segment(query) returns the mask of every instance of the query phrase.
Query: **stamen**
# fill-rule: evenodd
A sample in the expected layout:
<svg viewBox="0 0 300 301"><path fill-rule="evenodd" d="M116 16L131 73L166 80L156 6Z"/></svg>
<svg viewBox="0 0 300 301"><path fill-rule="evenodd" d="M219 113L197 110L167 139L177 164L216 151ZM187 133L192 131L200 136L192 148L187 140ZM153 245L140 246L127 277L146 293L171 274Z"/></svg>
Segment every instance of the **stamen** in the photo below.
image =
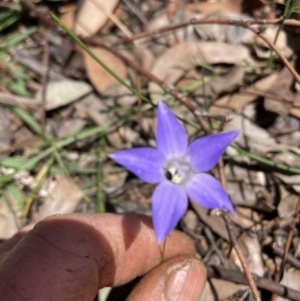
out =
<svg viewBox="0 0 300 301"><path fill-rule="evenodd" d="M187 160L181 158L177 158L169 161L166 168L165 174L166 178L175 184L181 184L185 182L192 172L192 168Z"/></svg>
<svg viewBox="0 0 300 301"><path fill-rule="evenodd" d="M168 169L165 174L166 178L171 181L172 181L172 175L170 171Z"/></svg>

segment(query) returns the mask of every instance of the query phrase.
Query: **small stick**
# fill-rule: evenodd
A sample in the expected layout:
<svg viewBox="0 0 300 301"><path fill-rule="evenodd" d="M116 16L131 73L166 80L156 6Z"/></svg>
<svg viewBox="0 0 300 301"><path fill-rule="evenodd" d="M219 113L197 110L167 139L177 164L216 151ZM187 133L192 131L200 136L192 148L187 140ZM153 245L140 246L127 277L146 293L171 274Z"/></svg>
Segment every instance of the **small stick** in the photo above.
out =
<svg viewBox="0 0 300 301"><path fill-rule="evenodd" d="M271 280L266 278L260 277L255 276L255 282L257 286L261 289L266 290L272 292L289 300L298 301L300 300L300 292L283 285L278 284ZM216 266L206 265L206 268L208 277L213 278L221 279L233 282L240 284L247 284L247 279L245 278L245 274L237 270L228 269L220 266Z"/></svg>
<svg viewBox="0 0 300 301"><path fill-rule="evenodd" d="M188 21L178 24L172 25L168 25L164 26L152 31L146 31L138 33L130 37L126 37L117 42L116 46L123 44L127 44L132 42L132 41L148 37L151 38L159 34L164 33L175 30L192 25L211 24L230 25L235 26L246 27L250 25L263 25L282 24L287 26L300 27L300 21L292 19L285 19L281 18L275 19L258 19L250 20L242 21L244 20L221 19L206 18L200 19L196 19L194 18ZM23 1L25 0L20 0Z"/></svg>
<svg viewBox="0 0 300 301"><path fill-rule="evenodd" d="M250 288L252 292L255 301L261 301L261 300L258 289L257 290L256 284L250 270L246 260L239 245L238 244L236 234L235 236L233 225L228 211L222 211L222 216L224 220L228 233L231 243L233 247L237 254L242 266L246 277Z"/></svg>
<svg viewBox="0 0 300 301"><path fill-rule="evenodd" d="M124 43L128 43L144 37L150 36L152 37L160 33L176 30L185 27L192 25L209 24L215 24L226 25L237 26L249 29L251 31L263 40L277 55L281 59L284 64L289 70L299 84L300 84L300 77L298 73L284 56L278 49L273 42L269 40L266 36L262 34L260 30L253 26L252 24L267 24L267 20L252 20L244 21L240 20L220 19L198 19L194 18L189 21L174 25L170 25L162 27L160 29L150 32L143 32L135 35L130 38L125 38L115 45L118 45ZM282 19L277 19L277 23L286 24Z"/></svg>
<svg viewBox="0 0 300 301"><path fill-rule="evenodd" d="M288 262L297 269L300 270L300 261L292 255L289 252L286 256L286 262ZM273 246L272 244L272 249L275 254L279 256L284 256L284 249L279 247L275 244Z"/></svg>

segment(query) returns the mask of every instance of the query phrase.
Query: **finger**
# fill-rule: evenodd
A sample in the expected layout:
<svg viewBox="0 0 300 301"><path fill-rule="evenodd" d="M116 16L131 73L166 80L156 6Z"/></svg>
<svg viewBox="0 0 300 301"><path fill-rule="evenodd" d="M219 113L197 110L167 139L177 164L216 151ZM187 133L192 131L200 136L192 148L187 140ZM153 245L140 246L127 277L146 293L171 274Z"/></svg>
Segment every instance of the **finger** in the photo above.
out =
<svg viewBox="0 0 300 301"><path fill-rule="evenodd" d="M177 301L198 301L203 290L206 280L206 270L203 264L198 260L192 256L183 255L172 258L155 268L145 276L141 280L127 298L126 301L164 301L168 300Z"/></svg>
<svg viewBox="0 0 300 301"><path fill-rule="evenodd" d="M31 225L28 225L23 228L11 238L5 241L1 244L0 245L0 261L1 259L1 258L4 254L12 249L21 239L27 232L33 228L33 224L29 224Z"/></svg>
<svg viewBox="0 0 300 301"><path fill-rule="evenodd" d="M24 300L68 300L81 300L92 301L98 289L103 287L123 284L148 271L160 262L160 248L158 247L150 218L142 215L127 215L123 216L110 214L94 215L87 215L74 214L50 217L40 222L9 252L0 260L0 295L5 296L4 300L18 300L21 292ZM170 236L167 243L166 258L182 254L193 254L195 250L192 241L183 234L175 231Z"/></svg>

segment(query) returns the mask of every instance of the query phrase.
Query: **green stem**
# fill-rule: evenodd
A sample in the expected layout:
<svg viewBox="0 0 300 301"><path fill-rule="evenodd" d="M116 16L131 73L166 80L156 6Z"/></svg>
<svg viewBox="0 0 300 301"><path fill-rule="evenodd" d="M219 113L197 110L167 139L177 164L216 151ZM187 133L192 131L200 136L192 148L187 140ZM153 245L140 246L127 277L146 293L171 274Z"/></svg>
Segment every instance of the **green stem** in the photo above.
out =
<svg viewBox="0 0 300 301"><path fill-rule="evenodd" d="M163 243L163 248L161 254L161 263L163 263L165 259L165 254L166 248L167 238L166 238Z"/></svg>
<svg viewBox="0 0 300 301"><path fill-rule="evenodd" d="M300 174L300 169L298 168L290 167L286 165L280 163L276 163L270 160L257 155L251 153L239 147L235 146L233 146L238 152L240 155L249 157L250 158L256 161L273 167L284 171L289 172L296 174Z"/></svg>
<svg viewBox="0 0 300 301"><path fill-rule="evenodd" d="M104 206L103 187L103 167L101 155L104 149L105 143L105 138L103 134L100 134L99 137L97 153L98 160L97 165L97 187L96 202L97 212L99 213L103 213L105 210Z"/></svg>

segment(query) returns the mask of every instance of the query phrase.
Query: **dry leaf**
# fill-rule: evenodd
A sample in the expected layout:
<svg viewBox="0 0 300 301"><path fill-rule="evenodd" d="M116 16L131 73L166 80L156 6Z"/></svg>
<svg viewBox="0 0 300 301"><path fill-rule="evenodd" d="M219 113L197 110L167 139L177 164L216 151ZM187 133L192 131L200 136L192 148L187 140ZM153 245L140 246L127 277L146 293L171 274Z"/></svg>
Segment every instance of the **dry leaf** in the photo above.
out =
<svg viewBox="0 0 300 301"><path fill-rule="evenodd" d="M265 109L269 111L274 112L281 116L286 116L289 112L292 106L295 99L297 93L292 91L294 79L293 75L290 72L285 66L281 71L277 74L276 79L272 85L267 91L270 96L266 97L264 101L264 105ZM275 99L271 99L273 94Z"/></svg>
<svg viewBox="0 0 300 301"><path fill-rule="evenodd" d="M261 248L260 243L256 234L254 233L244 233L239 237L238 241L240 246L242 250L245 255L247 262L251 272L256 275L260 277L263 277L265 273L264 268L262 257L262 252ZM240 260L238 259L236 263L236 264L240 266Z"/></svg>
<svg viewBox="0 0 300 301"><path fill-rule="evenodd" d="M250 57L249 50L245 47L241 45L231 45L219 42L184 42L186 43L181 43L165 51L162 55L157 58L151 71L151 73L168 84L174 85L184 74L197 64L225 64L238 65L247 62L252 66L253 63ZM151 99L154 100L160 97L161 93L163 92L161 87L152 82L148 85L151 92Z"/></svg>
<svg viewBox="0 0 300 301"><path fill-rule="evenodd" d="M199 217L201 221L205 223L212 231L224 239L224 240L229 241L229 238L227 230L223 219L219 216L213 215L209 215L209 210L200 206L193 202L191 202L191 204L193 208Z"/></svg>
<svg viewBox="0 0 300 301"><path fill-rule="evenodd" d="M278 214L280 218L288 218L292 217L295 213L299 197L298 195L290 193L283 198L282 198L277 208Z"/></svg>
<svg viewBox="0 0 300 301"><path fill-rule="evenodd" d="M119 83L115 78L111 75L92 58L85 52L83 52L83 55L88 76L90 80L93 84L96 90L100 93L104 93L107 89L112 87ZM90 47L91 51L106 65L112 70L120 77L123 79L125 79L127 75L127 71L126 67L122 61L117 57L109 51L102 48L96 48Z"/></svg>
<svg viewBox="0 0 300 301"><path fill-rule="evenodd" d="M20 224L18 220L15 215L9 207L4 198L1 198L0 201L0 238L1 240L10 238L19 230Z"/></svg>
<svg viewBox="0 0 300 301"><path fill-rule="evenodd" d="M69 28L72 29L74 24L75 15L76 9L76 5L74 4L71 4L67 5L60 9L62 14L60 18L63 23Z"/></svg>
<svg viewBox="0 0 300 301"><path fill-rule="evenodd" d="M264 154L273 148L276 149L278 145L275 140L270 134L269 132L255 124L254 122L243 116L236 114L232 114L231 117L232 117L231 121L224 125L224 131L237 130L242 131L236 141L241 147L250 149L250 152L258 154Z"/></svg>
<svg viewBox="0 0 300 301"><path fill-rule="evenodd" d="M201 40L213 41L222 42L227 42L231 44L235 44L248 43L252 40L253 33L245 28L237 26L233 26L221 24L200 24L198 25L194 25L194 29ZM213 14L208 17L212 19L238 20L247 21L252 19L248 15L235 13L223 13L219 14ZM198 19L207 18L206 14L198 16L192 15L190 19L194 17Z"/></svg>
<svg viewBox="0 0 300 301"><path fill-rule="evenodd" d="M300 275L295 270L294 272L288 271L284 271L282 280L280 282L281 285L286 286L295 290L298 291L300 290ZM276 301L288 301L291 299L287 299L279 296L276 299Z"/></svg>
<svg viewBox="0 0 300 301"><path fill-rule="evenodd" d="M225 167L225 173L227 180L227 191L231 198L233 203L237 205L245 206L269 212L273 210L273 204L271 203L273 199L271 195L267 194L266 184L266 177L263 172L251 171L245 168L233 165L227 164Z"/></svg>
<svg viewBox="0 0 300 301"><path fill-rule="evenodd" d="M280 29L276 42L276 48L282 53L284 57L289 58L293 55L293 51L289 44L288 37L287 33L285 31L281 30ZM253 42L253 46L256 52L257 56L263 59L267 59L270 57L270 53L269 46L258 36L260 35L252 35ZM269 25L264 32L264 36L270 40L270 41L274 41L275 38L277 34L279 25Z"/></svg>
<svg viewBox="0 0 300 301"><path fill-rule="evenodd" d="M186 5L186 9L191 12L200 12L204 14L210 14L220 12L222 13L227 12L234 12L236 13L241 12L241 0L231 0L223 2L224 1L207 2L203 2L191 3Z"/></svg>
<svg viewBox="0 0 300 301"><path fill-rule="evenodd" d="M112 0L108 1L102 0L84 0L82 6L81 6L76 19L74 29L76 34L81 35L85 37L89 37L93 35L99 31L101 27L103 27L108 19L108 15L112 13L120 0Z"/></svg>
<svg viewBox="0 0 300 301"><path fill-rule="evenodd" d="M221 279L211 279L210 281L216 296L216 299L213 300L223 300L226 298L230 297L240 290L246 288L246 285L242 284L236 284L232 282L223 280Z"/></svg>
<svg viewBox="0 0 300 301"><path fill-rule="evenodd" d="M83 195L82 191L77 188L65 175L61 174L56 174L58 175L53 175L48 179L43 188L44 193L48 195L45 201L34 218L34 222L37 222L46 217L55 214L73 213L81 199Z"/></svg>
<svg viewBox="0 0 300 301"><path fill-rule="evenodd" d="M277 78L277 74L272 74L256 82L248 87L243 91L232 95L228 94L223 96L214 102L214 104L209 108L209 112L215 114L226 114L234 112L238 112L248 104L252 102L259 97L259 95L266 92L270 88Z"/></svg>
<svg viewBox="0 0 300 301"><path fill-rule="evenodd" d="M92 87L88 83L81 81L69 80L65 79L65 80L49 82L46 87L46 110L52 110L68 104L78 99L92 91ZM35 98L41 99L41 93L39 92Z"/></svg>

